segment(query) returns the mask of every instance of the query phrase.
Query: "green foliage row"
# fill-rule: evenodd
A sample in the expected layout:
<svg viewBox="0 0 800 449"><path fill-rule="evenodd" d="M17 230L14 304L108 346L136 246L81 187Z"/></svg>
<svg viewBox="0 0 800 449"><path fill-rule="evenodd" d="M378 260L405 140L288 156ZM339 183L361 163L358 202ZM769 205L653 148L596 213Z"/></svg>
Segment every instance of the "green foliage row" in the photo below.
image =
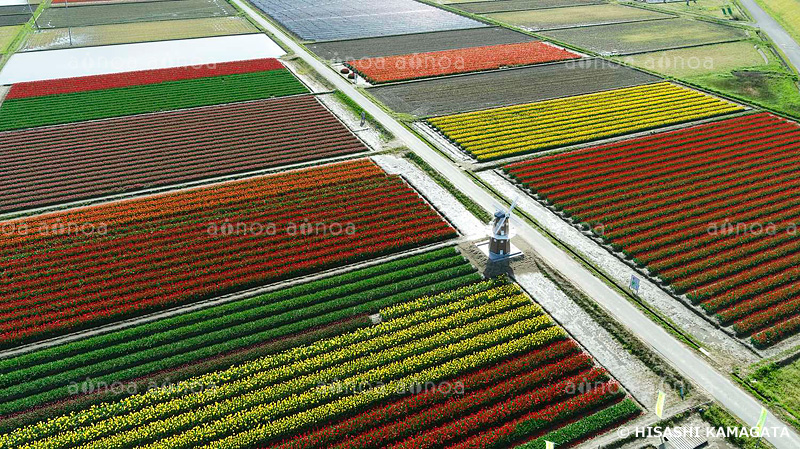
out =
<svg viewBox="0 0 800 449"><path fill-rule="evenodd" d="M233 303L42 351L2 361L4 375L0 381L0 414L23 411L35 406L69 397L76 383L89 382L93 385L104 385L147 376L157 372L192 363L232 351L315 329L426 295L459 287L479 280L480 276L452 247L291 288ZM241 307L245 302L249 307L236 311L231 306ZM332 284L339 286L328 289L316 290Z"/></svg>
<svg viewBox="0 0 800 449"><path fill-rule="evenodd" d="M523 445L517 446L517 449L545 449L547 440L555 443L556 447L565 447L573 443L595 435L602 431L633 417L642 411L631 399L626 399L608 408L558 429Z"/></svg>
<svg viewBox="0 0 800 449"><path fill-rule="evenodd" d="M155 84L27 98L11 99L4 102L0 108L0 130L7 130L59 124L179 109L262 99L307 93L307 89L288 69L166 82Z"/></svg>

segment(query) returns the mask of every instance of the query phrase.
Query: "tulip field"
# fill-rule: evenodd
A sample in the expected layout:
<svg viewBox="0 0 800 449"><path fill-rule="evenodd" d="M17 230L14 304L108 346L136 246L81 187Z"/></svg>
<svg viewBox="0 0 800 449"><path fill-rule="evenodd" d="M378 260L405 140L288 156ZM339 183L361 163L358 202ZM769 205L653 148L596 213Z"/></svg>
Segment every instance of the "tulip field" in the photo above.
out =
<svg viewBox="0 0 800 449"><path fill-rule="evenodd" d="M67 127L52 127L0 132L0 150L4 155L0 177L0 212L19 211L56 204L187 182L368 151L367 147L313 96L292 97L206 107L74 124Z"/></svg>
<svg viewBox="0 0 800 449"><path fill-rule="evenodd" d="M285 68L279 60L272 58L254 60L226 62L199 66L189 66L165 69L158 69L118 73L51 80L32 81L13 84L6 96L6 100L101 90L145 85L201 78L276 70L281 70Z"/></svg>
<svg viewBox="0 0 800 449"><path fill-rule="evenodd" d="M346 64L370 82L376 84L389 82L496 69L502 67L527 65L579 58L579 54L542 42L525 42L519 43L485 46L463 49L450 50L386 57L368 58L349 61Z"/></svg>
<svg viewBox="0 0 800 449"><path fill-rule="evenodd" d="M576 345L520 288L500 277L380 307L381 324L355 329L220 370L192 377L168 388L154 389L122 399L80 409L70 414L27 425L0 435L1 447L167 447L240 448L263 447L465 447L505 448L525 443L536 447L543 437L566 443L581 440L637 416L640 410L615 380Z"/></svg>
<svg viewBox="0 0 800 449"><path fill-rule="evenodd" d="M370 160L359 160L164 194L45 215L2 222L0 294L0 346L5 347L110 322L267 283L455 237L457 232L397 175L389 176Z"/></svg>
<svg viewBox="0 0 800 449"><path fill-rule="evenodd" d="M8 421L17 425L28 422L46 408L50 414L75 409L126 394L99 386L134 380L137 385L183 380L312 342L325 336L336 335L372 325L367 315L386 307L465 286L481 280L481 276L453 247L404 258L312 282L103 335L93 337L12 358L0 360L0 417L27 412ZM9 425L0 418L0 433ZM79 384L78 392L69 390Z"/></svg>
<svg viewBox="0 0 800 449"><path fill-rule="evenodd" d="M196 70L189 68L168 69L141 73L94 76L87 79L73 79L63 82L59 80L29 83L18 88L11 87L11 96L0 105L0 130L7 130L68 123L114 117L293 95L308 93L308 89L287 69L277 60L257 60L249 63L221 64L216 67Z"/></svg>
<svg viewBox="0 0 800 449"><path fill-rule="evenodd" d="M594 229L601 229L603 238L695 303L759 347L770 346L800 331L800 242L797 226L800 215L800 155L800 125L767 113L758 113L648 137L572 152L540 157L506 166L507 173L552 206Z"/></svg>
<svg viewBox="0 0 800 449"><path fill-rule="evenodd" d="M744 110L740 106L685 87L666 82L527 104L427 119L428 123L453 143L480 161L484 161L535 152L677 124Z"/></svg>

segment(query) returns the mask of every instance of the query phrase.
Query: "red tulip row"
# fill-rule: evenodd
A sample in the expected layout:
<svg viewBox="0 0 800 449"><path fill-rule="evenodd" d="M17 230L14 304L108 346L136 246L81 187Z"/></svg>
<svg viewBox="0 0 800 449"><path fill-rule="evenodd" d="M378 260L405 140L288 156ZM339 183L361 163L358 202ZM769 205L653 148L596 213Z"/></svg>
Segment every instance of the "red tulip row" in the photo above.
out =
<svg viewBox="0 0 800 449"><path fill-rule="evenodd" d="M738 335L749 335L755 332L763 329L787 318L796 316L800 314L800 297L796 297L790 301L767 309L761 312L749 316L736 322L732 327Z"/></svg>
<svg viewBox="0 0 800 449"><path fill-rule="evenodd" d="M578 221L602 229L606 241L652 271L710 313L716 313L723 324L732 324L740 335L756 334L753 341L773 342L794 327L786 320L797 315L800 250L797 226L800 217L800 125L767 113L761 113L644 138L606 145L582 151L547 156L506 166L508 173ZM767 333L769 325L781 330Z"/></svg>
<svg viewBox="0 0 800 449"><path fill-rule="evenodd" d="M631 226L654 218L669 217L690 211L696 214L717 209L719 202L728 201L740 194L743 198L751 198L791 186L796 186L800 181L800 174L796 165L791 165L770 173L770 167L764 167L764 171L754 176L738 178L731 184L711 184L699 188L687 187L671 192L665 187L665 196L658 198L650 198L651 202L647 202L647 198L638 199L625 203L607 206L603 211L594 211L589 215L576 215L583 221L598 223L603 223L608 227L616 230L621 235L629 235ZM627 215L620 211L628 211Z"/></svg>
<svg viewBox="0 0 800 449"><path fill-rule="evenodd" d="M395 56L371 58L347 61L347 65L373 83L381 83L422 78L452 74L491 70L506 66L514 66L535 64L579 58L579 54L541 42L525 42L522 43L505 44Z"/></svg>
<svg viewBox="0 0 800 449"><path fill-rule="evenodd" d="M564 401L555 403L525 414L503 425L475 435L457 444L450 446L451 449L474 449L503 448L512 447L515 442L536 437L542 433L581 417L586 414L620 400L625 396L620 386L615 381L611 381ZM488 421L494 421L489 417Z"/></svg>
<svg viewBox="0 0 800 449"><path fill-rule="evenodd" d="M440 389L432 389L413 396L409 396L387 405L377 407L335 424L326 426L286 441L273 447L283 449L300 449L330 447L337 443L350 438L354 435L367 435L377 429L385 427L408 416L412 416L440 406L450 400L458 398L447 392ZM537 372L541 366L562 359L573 357L581 351L573 340L565 340L506 361L500 364L448 381L452 385L463 385L463 391L467 396L486 389L525 373Z"/></svg>
<svg viewBox="0 0 800 449"><path fill-rule="evenodd" d="M7 95L8 99L24 98L125 87L191 79L283 69L283 65L279 60L271 58L243 61L236 61L194 66L116 73L110 74L17 83L12 86Z"/></svg>
<svg viewBox="0 0 800 449"><path fill-rule="evenodd" d="M769 157L777 160L792 156L791 151L770 149L776 141L798 133L788 125L782 126L770 126L737 136L740 146L732 148L724 146L731 140L727 135L710 137L706 136L696 145L698 137L694 136L681 143L679 148L689 148L674 154L672 148L663 151L654 156L648 153L646 158L636 158L632 161L621 162L619 167L598 168L599 174L608 178L596 184L597 190L587 192L572 184L545 186L538 187L546 190L548 198L570 204L580 202L590 198L607 198L644 189L648 187L654 189L661 183L671 183L677 181L678 185L687 184L686 180L695 177L702 179L704 174L720 171L728 173L738 168L752 167L759 157ZM667 165L655 167L647 172L634 174L624 181L614 177L629 169L630 164L650 164L657 160ZM582 182L592 177L592 173L575 173L575 181ZM743 153L741 148L749 148L749 153ZM559 182L560 178L549 182Z"/></svg>
<svg viewBox="0 0 800 449"><path fill-rule="evenodd" d="M733 305L720 303L717 299L703 303L702 306L708 313L715 313L722 323L727 324L735 321L754 313L785 301L800 295L800 278L782 287L763 295L733 303Z"/></svg>
<svg viewBox="0 0 800 449"><path fill-rule="evenodd" d="M370 161L360 161L218 185L182 193L139 199L56 214L31 220L31 229L38 229L35 225L74 222L80 217L106 223L108 233L85 234L23 235L9 237L0 250L0 258L6 270L0 282L4 286L0 301L0 345L7 345L111 321L173 305L235 291L264 283L452 237L456 232L398 177L388 176ZM291 178L313 179L307 186L295 184ZM172 203L182 204L175 210L168 205ZM133 214L119 213L129 209Z"/></svg>
<svg viewBox="0 0 800 449"><path fill-rule="evenodd" d="M800 317L796 316L775 325L756 334L751 337L751 341L758 347L763 348L771 346L787 338L800 332Z"/></svg>
<svg viewBox="0 0 800 449"><path fill-rule="evenodd" d="M699 215L692 211L663 216L656 219L651 218L633 228L618 232L612 230L605 235L629 250L633 254L639 255L666 248L686 241L687 239L709 234L709 226L732 220L742 222L759 218L780 220L782 212L786 209L800 204L800 199L792 197L786 198L785 190L800 185L800 181L785 185L780 185L754 195L743 194L734 196L714 204L709 204Z"/></svg>
<svg viewBox="0 0 800 449"><path fill-rule="evenodd" d="M537 410L550 404L559 404L570 400L579 389L573 390L577 385L590 385L599 384L608 379L603 369L593 369L591 371L567 378L544 388L531 391L508 399L491 406L485 406L471 414L460 418L446 424L421 433L413 437L391 446L393 449L408 448L416 448L423 449L435 447L439 444L446 444L462 441L470 435L481 430L506 423L515 416L533 410Z"/></svg>
<svg viewBox="0 0 800 449"><path fill-rule="evenodd" d="M541 182L536 182L536 187L548 190L559 186L565 189L574 188L566 182L573 179L584 180L587 174L612 172L629 170L640 166L638 157L649 157L659 152L656 147L666 147L668 152L675 144L702 142L712 136L733 131L741 132L744 124L749 129L760 129L765 126L771 127L776 125L774 118L768 114L758 114L692 127L692 133L687 133L681 130L658 134L650 136L558 155L538 157L528 161L523 161L506 166L507 172L524 182L525 178L535 175L542 177ZM691 152L678 154L682 159L692 154ZM708 151L701 151L700 154L705 155Z"/></svg>

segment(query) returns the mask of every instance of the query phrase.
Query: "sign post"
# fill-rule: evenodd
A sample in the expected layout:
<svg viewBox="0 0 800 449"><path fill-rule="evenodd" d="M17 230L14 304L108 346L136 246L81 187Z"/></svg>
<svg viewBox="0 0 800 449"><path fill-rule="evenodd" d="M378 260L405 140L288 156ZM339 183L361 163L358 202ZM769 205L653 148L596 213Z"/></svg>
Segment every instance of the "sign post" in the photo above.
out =
<svg viewBox="0 0 800 449"><path fill-rule="evenodd" d="M631 278L630 285L630 289L637 294L639 293L640 284L640 280L636 275L632 275Z"/></svg>

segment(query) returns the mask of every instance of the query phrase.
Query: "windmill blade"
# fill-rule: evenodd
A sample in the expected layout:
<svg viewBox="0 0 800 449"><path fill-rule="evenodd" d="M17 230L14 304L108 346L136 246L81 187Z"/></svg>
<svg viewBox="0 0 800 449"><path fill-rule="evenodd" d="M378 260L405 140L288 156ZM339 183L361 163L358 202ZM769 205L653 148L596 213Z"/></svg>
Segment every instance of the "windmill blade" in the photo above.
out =
<svg viewBox="0 0 800 449"><path fill-rule="evenodd" d="M517 196L514 200L509 209L506 215L508 217L510 217L512 215L515 208L519 200L519 196Z"/></svg>
<svg viewBox="0 0 800 449"><path fill-rule="evenodd" d="M498 233L505 223L505 221L509 219L513 213L513 209L514 210L519 200L519 196L517 196L512 203L508 211L504 215L498 222L494 230L494 234Z"/></svg>

